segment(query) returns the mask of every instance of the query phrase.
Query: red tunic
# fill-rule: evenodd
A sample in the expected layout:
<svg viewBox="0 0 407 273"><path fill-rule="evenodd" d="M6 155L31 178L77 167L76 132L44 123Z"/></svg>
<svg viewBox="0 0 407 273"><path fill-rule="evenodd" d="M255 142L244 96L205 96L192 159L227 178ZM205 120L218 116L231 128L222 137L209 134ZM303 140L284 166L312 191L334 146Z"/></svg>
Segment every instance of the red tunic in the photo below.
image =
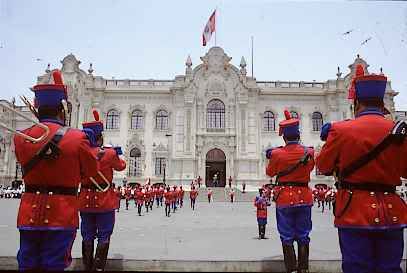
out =
<svg viewBox="0 0 407 273"><path fill-rule="evenodd" d="M190 198L192 199L196 199L196 198L198 195L198 191L195 189L194 189L190 191Z"/></svg>
<svg viewBox="0 0 407 273"><path fill-rule="evenodd" d="M96 175L98 167L98 163L92 151L86 136L82 131L75 129L70 129L60 141L59 146L61 152L57 160L41 160L24 178L24 183L28 186L53 186L78 188L80 182L82 178ZM78 201L77 196L69 195L52 195L46 194L24 193L21 199L17 221L17 225L19 229L39 230L48 230L77 229L79 224L78 211ZM17 135L14 137L15 151L18 162L24 166L46 142L44 142L34 144ZM37 125L23 131L23 132L34 137L38 137L43 131ZM51 138L62 125L51 122L43 122L50 128L50 134L47 140Z"/></svg>
<svg viewBox="0 0 407 273"><path fill-rule="evenodd" d="M165 203L166 204L170 204L172 199L172 193L171 191L167 191L164 193Z"/></svg>
<svg viewBox="0 0 407 273"><path fill-rule="evenodd" d="M141 191L136 191L135 196L136 203L139 205L142 205L144 201L144 193Z"/></svg>
<svg viewBox="0 0 407 273"><path fill-rule="evenodd" d="M280 185L286 182L299 182L303 183L305 187L289 186L277 186L273 189L276 200L276 206L280 208L282 207L312 205L312 190L307 186L310 180L310 173L314 167L314 152L313 148L305 147L312 158L305 165L301 165L295 170L289 174L281 177L279 180ZM266 171L267 175L273 177L278 173L285 170L291 166L295 165L304 155L304 147L296 143L292 143L280 148L273 149Z"/></svg>
<svg viewBox="0 0 407 273"><path fill-rule="evenodd" d="M126 166L126 162L118 157L114 149L112 148L104 148L104 154L99 161L100 171L108 181L111 185L111 187L105 192L100 192L86 187L89 187L93 185L92 181L88 178L82 181L82 186L84 187L81 191L79 197L80 211L85 212L104 212L113 210L118 208L118 204L115 192L112 186L113 174L113 171L120 171L124 170ZM99 174L92 176L98 184L104 184L106 183ZM97 155L101 148L95 146L92 150L95 156Z"/></svg>
<svg viewBox="0 0 407 273"><path fill-rule="evenodd" d="M257 218L267 218L267 202L264 197L256 196L254 200L254 205L257 209L257 213L256 214Z"/></svg>
<svg viewBox="0 0 407 273"><path fill-rule="evenodd" d="M160 198L164 196L164 188L160 187L159 191L158 189L158 194Z"/></svg>
<svg viewBox="0 0 407 273"><path fill-rule="evenodd" d="M317 168L324 174L332 174L335 168L342 170L354 160L367 153L375 146L390 132L394 123L378 114L369 114L360 116L353 120L338 122L333 123L326 142L316 160ZM407 207L405 202L395 193L372 192L355 190L349 206L342 216L335 218L335 226L340 227L365 228L371 229L398 228L407 226ZM401 146L391 145L383 151L373 160L345 178L348 183L377 183L396 186L401 184L400 177L407 178L407 140ZM340 214L346 205L349 196L348 190L340 189L336 195L336 215Z"/></svg>

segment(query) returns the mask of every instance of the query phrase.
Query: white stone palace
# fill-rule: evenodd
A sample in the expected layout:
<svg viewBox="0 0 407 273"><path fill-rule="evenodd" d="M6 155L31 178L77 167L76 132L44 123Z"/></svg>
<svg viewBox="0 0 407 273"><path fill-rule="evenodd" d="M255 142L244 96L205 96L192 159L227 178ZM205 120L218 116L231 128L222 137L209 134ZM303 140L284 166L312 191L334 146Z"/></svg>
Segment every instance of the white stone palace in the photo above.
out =
<svg viewBox="0 0 407 273"><path fill-rule="evenodd" d="M358 56L349 67L348 73L343 77L338 66L336 76L323 82L307 81L259 81L247 75L245 58L241 58L239 66L233 65L229 56L219 47L213 47L201 59L201 63L194 67L189 56L186 61L185 74L176 76L171 80L108 79L95 75L91 63L87 72L80 68L80 62L71 53L61 61L64 80L68 87L69 97L73 107L70 126L80 128L83 121L93 120L92 109L98 110L105 124L105 143L122 146L128 165L127 169L115 177L120 182L125 176L128 182L143 182L150 178L153 182L165 180L171 184L188 183L198 176L211 185L215 173L220 179L220 185L224 185L227 179L232 176L234 185L242 183L257 185L268 182L265 172L266 163L265 152L267 148L283 145L283 140L278 134L278 123L284 118L283 111L286 107L294 115L299 116L303 145L321 147L322 143L319 139L320 129L323 123L352 117L351 102L347 99L349 82L353 75L356 64L362 64L368 74L368 64ZM0 175L5 183L10 183L18 172L13 152L11 136L1 133ZM394 114L394 98L398 93L393 90L388 81L385 99L386 107ZM21 129L29 125L10 114L1 113L3 117L11 126ZM51 72L49 66L45 74L38 77L38 83L49 83ZM313 174L313 182L327 181L324 177L318 175L316 170ZM17 107L22 111L29 112L25 107ZM333 64L333 71L337 70Z"/></svg>

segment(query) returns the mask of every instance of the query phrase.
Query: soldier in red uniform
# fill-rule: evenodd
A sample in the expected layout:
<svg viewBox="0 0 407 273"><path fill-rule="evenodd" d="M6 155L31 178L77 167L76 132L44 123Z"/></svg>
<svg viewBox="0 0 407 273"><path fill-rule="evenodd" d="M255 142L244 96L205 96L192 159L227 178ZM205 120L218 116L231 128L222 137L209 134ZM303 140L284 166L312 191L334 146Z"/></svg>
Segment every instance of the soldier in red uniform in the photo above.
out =
<svg viewBox="0 0 407 273"><path fill-rule="evenodd" d="M126 206L126 210L128 210L130 199L131 201L132 196L131 192L132 190L130 186L128 186L130 185L126 186L125 191L125 196Z"/></svg>
<svg viewBox="0 0 407 273"><path fill-rule="evenodd" d="M257 209L256 213L258 225L259 233L259 239L266 239L265 237L265 233L267 221L267 206L270 206L270 204L267 200L264 194L264 192L262 188L260 188L259 191L259 195L255 197L254 204L254 205Z"/></svg>
<svg viewBox="0 0 407 273"><path fill-rule="evenodd" d="M160 186L159 191L160 206L162 207L163 205L164 194L165 190L164 186Z"/></svg>
<svg viewBox="0 0 407 273"><path fill-rule="evenodd" d="M116 188L115 186L114 189L117 201L117 212L121 211L120 210L121 204L121 187L119 186Z"/></svg>
<svg viewBox="0 0 407 273"><path fill-rule="evenodd" d="M169 186L167 186L167 188L164 194L165 202L165 212L167 217L170 217L171 208L172 194L172 193Z"/></svg>
<svg viewBox="0 0 407 273"><path fill-rule="evenodd" d="M407 143L406 136L407 126L404 121L396 123L383 117L385 110L383 100L386 88L387 78L383 75L364 75L364 68L358 64L349 92L349 98L353 99L355 119L325 124L321 131L321 140L326 141L316 161L318 169L325 175L335 174L337 178L337 189L335 209L335 225L338 229L339 241L342 254L342 268L345 273L383 272L390 273L401 273L400 263L402 258L404 242L403 229L407 227L407 205L395 192L395 187L401 184L400 177L407 178Z"/></svg>
<svg viewBox="0 0 407 273"><path fill-rule="evenodd" d="M150 210L151 212L154 204L154 200L155 194L152 187L150 186L149 185L149 190L150 196L149 194L150 198L149 204L150 208Z"/></svg>
<svg viewBox="0 0 407 273"><path fill-rule="evenodd" d="M210 203L212 198L212 193L213 193L211 188L208 188L207 193L208 203Z"/></svg>
<svg viewBox="0 0 407 273"><path fill-rule="evenodd" d="M149 206L150 198L150 193L148 189L148 186L145 186L144 189L144 203L146 210L147 214L149 211L149 210L150 204Z"/></svg>
<svg viewBox="0 0 407 273"><path fill-rule="evenodd" d="M159 194L159 186L157 185L155 186L154 186L153 190L156 202L157 209L159 206L160 199Z"/></svg>
<svg viewBox="0 0 407 273"><path fill-rule="evenodd" d="M20 248L17 255L19 270L63 270L71 264L71 250L79 224L78 211L78 187L82 177L96 176L98 168L98 163L89 143L94 143L95 139L92 132L85 133L79 130L67 127L65 122L68 112L67 107L67 91L59 71L53 71L54 84L43 84L34 86L35 98L35 106L38 110L39 121L50 129L49 135L44 141L33 143L18 135L14 136L15 151L17 160L22 166L25 185L25 192L22 196L18 214L17 224L20 234ZM37 124L22 132L30 136L37 137L44 132Z"/></svg>
<svg viewBox="0 0 407 273"><path fill-rule="evenodd" d="M114 171L120 171L124 170L126 166L126 162L119 157L122 153L120 147L111 148L113 147L103 146L103 122L99 120L99 114L95 109L93 112L95 121L82 123L83 130L92 130L96 138L97 146L92 148L93 153L98 159L100 168L98 174L89 178L82 180L81 189L79 198L81 222L82 248L82 260L86 270L104 270L106 263L110 242L110 238L113 232L115 220L115 210L118 206L116 195L112 183ZM98 239L95 256L94 255L94 239Z"/></svg>
<svg viewBox="0 0 407 273"><path fill-rule="evenodd" d="M177 202L178 196L177 187L175 184L173 187L172 196L172 200L171 204L173 211L174 214L177 208Z"/></svg>
<svg viewBox="0 0 407 273"><path fill-rule="evenodd" d="M135 201L137 205L138 213L139 216L141 216L141 213L144 200L144 195L142 191L141 187L138 187L136 190L135 197Z"/></svg>
<svg viewBox="0 0 407 273"><path fill-rule="evenodd" d="M311 190L308 186L310 179L310 173L314 167L314 148L306 147L300 144L299 119L293 118L287 110L284 111L286 120L279 123L279 134L283 136L286 146L267 150L266 155L269 160L268 166L266 172L270 177L276 176L274 191L274 199L276 203L276 211L277 225L282 243L285 265L288 272L294 272L297 268L296 257L293 242L297 240L298 248L298 272L308 272L309 243L310 241L309 234L312 228L311 215L311 208L313 203Z"/></svg>
<svg viewBox="0 0 407 273"><path fill-rule="evenodd" d="M183 207L184 197L185 192L184 191L182 187L182 184L179 189L179 197L180 205L181 209Z"/></svg>
<svg viewBox="0 0 407 273"><path fill-rule="evenodd" d="M190 193L191 207L194 211L195 207L196 199L198 195L198 191L194 188L196 187L192 187Z"/></svg>

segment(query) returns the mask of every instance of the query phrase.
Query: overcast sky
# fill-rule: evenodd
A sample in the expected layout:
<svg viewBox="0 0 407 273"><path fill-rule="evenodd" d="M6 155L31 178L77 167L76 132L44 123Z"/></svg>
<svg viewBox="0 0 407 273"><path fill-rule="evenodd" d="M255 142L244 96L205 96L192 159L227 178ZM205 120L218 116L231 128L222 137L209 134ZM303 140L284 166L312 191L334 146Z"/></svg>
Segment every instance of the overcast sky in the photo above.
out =
<svg viewBox="0 0 407 273"><path fill-rule="evenodd" d="M170 79L185 72L185 60L190 53L194 66L200 63L199 58L215 43L213 38L207 47L201 45L202 30L213 10L218 7L217 28L217 42L232 59L232 63L238 66L241 56L246 56L250 74L251 60L250 37L254 35L254 76L259 80L324 81L334 79L338 65L344 74L348 73L348 67L358 54L370 64L369 72L379 72L380 66L392 82L393 89L401 93L396 97L396 109L407 110L407 2L341 2L337 1L311 2L281 2L260 0L186 1L150 0L146 1L98 0L67 0L63 1L47 0L0 0L0 98L9 99L20 94L32 95L28 88L35 84L37 76L43 74L48 62L52 68L60 68L60 61L71 52L82 62L81 68L86 71L91 61L96 74L107 78L158 79ZM348 36L341 34L353 30Z"/></svg>

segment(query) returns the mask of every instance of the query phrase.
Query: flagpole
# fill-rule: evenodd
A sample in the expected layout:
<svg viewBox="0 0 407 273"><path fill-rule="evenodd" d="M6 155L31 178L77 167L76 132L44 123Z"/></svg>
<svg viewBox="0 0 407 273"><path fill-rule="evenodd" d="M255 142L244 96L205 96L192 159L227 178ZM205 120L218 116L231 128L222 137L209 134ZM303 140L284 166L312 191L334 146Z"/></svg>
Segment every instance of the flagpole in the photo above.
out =
<svg viewBox="0 0 407 273"><path fill-rule="evenodd" d="M255 37L251 36L251 62L252 78L254 78L254 65L253 61L254 57L253 59L254 51L254 38Z"/></svg>
<svg viewBox="0 0 407 273"><path fill-rule="evenodd" d="M215 24L216 26L217 18L216 19L218 12L218 8L216 5L215 12ZM217 46L217 29L219 29L215 27L215 46Z"/></svg>

